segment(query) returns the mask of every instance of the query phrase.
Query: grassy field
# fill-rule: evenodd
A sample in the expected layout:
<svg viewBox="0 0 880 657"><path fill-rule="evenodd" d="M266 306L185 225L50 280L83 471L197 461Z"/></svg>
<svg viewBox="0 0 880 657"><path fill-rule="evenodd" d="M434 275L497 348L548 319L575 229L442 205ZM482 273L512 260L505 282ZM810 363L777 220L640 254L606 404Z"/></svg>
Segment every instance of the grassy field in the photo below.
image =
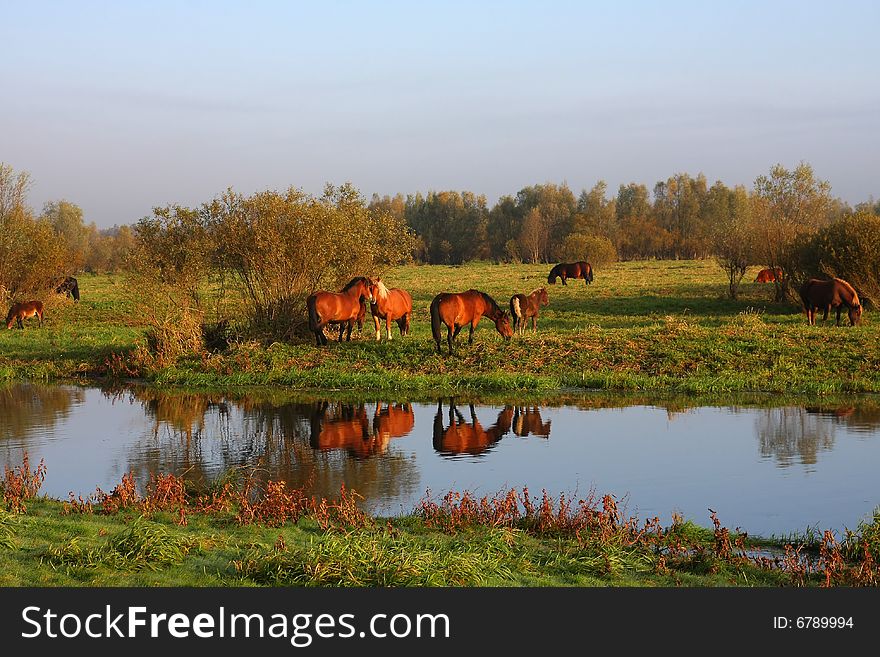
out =
<svg viewBox="0 0 880 657"><path fill-rule="evenodd" d="M713 393L752 391L818 394L880 391L880 327L868 311L862 326L854 328L823 325L808 327L799 306L773 303L770 285L751 283L758 268L748 271L739 301L727 300L725 276L713 261L655 261L616 263L596 271L594 283L586 287L581 280L549 287L550 305L542 310L538 332L504 342L487 319L478 327L472 347L462 332L455 356L437 355L431 337L428 307L433 296L440 291L485 290L506 308L511 295L545 285L548 266L475 263L462 266L409 266L383 272L387 285L410 290L416 308L410 337L376 343L368 314L364 334L345 344L316 348L313 343L296 344L240 342L224 353L185 357L171 366L134 368L134 375L165 385L212 386L275 384L304 388L422 391L550 391L568 388L588 388ZM143 339L145 329L135 304L126 304L121 277L81 276L82 302L54 301L48 308L45 328L0 333L0 379L104 376L121 368L109 366L115 353L122 359Z"/></svg>
<svg viewBox="0 0 880 657"><path fill-rule="evenodd" d="M511 514L510 495L486 501L457 499L447 504L425 505L410 516L385 519L366 516L350 503L354 498L304 501L295 490L275 491L253 504L232 503L216 490L201 497L177 494L167 480L145 498L134 501L110 497L112 503L73 505L38 497L6 503L19 512L0 511L0 586L554 586L759 586L876 585L879 518L846 541L820 540L804 544L758 541L718 526L712 531L681 521L665 527L658 524L629 522L601 501L588 503L557 500L541 501L529 513Z"/></svg>

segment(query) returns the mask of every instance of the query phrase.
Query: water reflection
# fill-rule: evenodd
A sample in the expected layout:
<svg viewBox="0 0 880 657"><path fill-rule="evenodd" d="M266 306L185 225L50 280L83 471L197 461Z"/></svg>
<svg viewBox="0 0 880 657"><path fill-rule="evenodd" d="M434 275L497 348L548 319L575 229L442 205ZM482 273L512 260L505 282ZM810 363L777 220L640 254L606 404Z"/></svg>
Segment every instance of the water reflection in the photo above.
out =
<svg viewBox="0 0 880 657"><path fill-rule="evenodd" d="M448 426L444 427L442 399L438 403L433 426L433 444L436 451L444 455L457 455L462 454L479 455L490 449L505 435L510 431L515 409L511 406L505 406L498 414L495 424L487 428L483 428L478 419L473 404L469 404L471 423L467 422L464 416L456 405L454 399L450 399L448 405Z"/></svg>
<svg viewBox="0 0 880 657"><path fill-rule="evenodd" d="M38 385L0 385L0 439L23 439L35 432L52 432L55 427L70 415L71 410L74 406L83 402L85 395L83 389Z"/></svg>
<svg viewBox="0 0 880 657"><path fill-rule="evenodd" d="M241 470L263 479L281 479L324 495L334 495L343 483L364 496L366 509L381 514L409 512L428 489L439 495L451 489L491 494L511 486L561 493L590 489L629 497L638 513L653 516L679 510L697 521L706 520L706 506L718 509L724 522L758 533L799 531L818 522L851 526L880 500L873 466L880 460L880 403L871 397L803 406L792 403L771 408L735 401L705 406L692 398L633 397L591 393L566 398L506 400L488 405L461 398L421 402L339 395L333 399L278 389L201 393L160 390L144 386L111 389L19 384L0 386L0 461L16 466L27 449L33 462L45 457L49 472L43 490L56 498L111 488L130 470L143 485L152 474L172 472L192 480L211 482Z"/></svg>

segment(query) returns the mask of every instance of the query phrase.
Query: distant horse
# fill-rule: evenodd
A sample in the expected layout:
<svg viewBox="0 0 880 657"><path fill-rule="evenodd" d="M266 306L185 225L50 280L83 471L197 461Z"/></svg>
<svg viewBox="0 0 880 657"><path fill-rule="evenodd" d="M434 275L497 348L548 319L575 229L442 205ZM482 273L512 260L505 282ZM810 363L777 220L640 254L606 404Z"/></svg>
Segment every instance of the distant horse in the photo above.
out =
<svg viewBox="0 0 880 657"><path fill-rule="evenodd" d="M353 326L362 309L361 301L364 299L372 302L368 279L358 278L351 282L343 292L339 293L321 291L311 294L306 301L310 331L314 332L318 346L325 345L329 342L323 332L324 326L333 323L348 323L347 339L349 342ZM342 327L340 327L339 341L342 342Z"/></svg>
<svg viewBox="0 0 880 657"><path fill-rule="evenodd" d="M572 263L562 263L558 264L552 268L548 276L548 284L555 284L557 277L560 277L563 285L567 285L566 279L570 278L577 279L584 279L586 285L594 281L592 268L590 264L584 261L579 261Z"/></svg>
<svg viewBox="0 0 880 657"><path fill-rule="evenodd" d="M522 335L525 329L525 321L528 317L532 319L533 332L536 332L537 320L541 306L545 306L549 304L549 299L545 288L544 287L535 290L527 296L522 294L517 294L510 298L510 311L513 322L513 328L514 332L518 331Z"/></svg>
<svg viewBox="0 0 880 657"><path fill-rule="evenodd" d="M495 424L488 428L483 428L476 416L473 404L470 404L471 423L467 422L462 414L456 407L452 399L449 404L449 427L443 427L443 421L442 400L439 400L433 427L433 446L437 452L447 455L467 454L478 455L490 448L510 431L513 413L513 408L508 406L500 411Z"/></svg>
<svg viewBox="0 0 880 657"><path fill-rule="evenodd" d="M522 437L526 437L531 434L549 439L551 421L543 421L539 408L535 407L528 408L524 407L516 407L513 418L513 430L515 435Z"/></svg>
<svg viewBox="0 0 880 657"><path fill-rule="evenodd" d="M333 321L328 323L333 324L339 324L340 336L339 340L341 343L343 333L346 328L353 329L355 322L357 323L359 336L362 332L366 311L366 302L361 298L360 305L360 310L356 319L344 321ZM369 279L365 277L356 277L347 283L340 292L345 292L359 281L363 281L369 285Z"/></svg>
<svg viewBox="0 0 880 657"><path fill-rule="evenodd" d="M781 282L783 277L782 268L776 267L774 268L767 268L760 270L754 282L759 283Z"/></svg>
<svg viewBox="0 0 880 657"><path fill-rule="evenodd" d="M76 278L72 276L66 276L55 288L55 293L60 294L66 294L67 298L73 298L75 302L79 302L80 296L78 282Z"/></svg>
<svg viewBox="0 0 880 657"><path fill-rule="evenodd" d="M380 318L385 320L387 340L392 340L391 322L396 320L402 336L408 336L412 314L412 297L407 291L397 288L388 289L379 277L375 280L371 280L371 293L373 297L373 301L370 307L374 322L377 341L381 340L380 325Z"/></svg>
<svg viewBox="0 0 880 657"><path fill-rule="evenodd" d="M6 318L7 329L12 329L13 325L17 322L19 328L24 329L23 319L28 319L36 315L39 320L39 325L41 328L43 321L43 305L41 301L37 300L33 300L28 302L16 303L11 306Z"/></svg>
<svg viewBox="0 0 880 657"><path fill-rule="evenodd" d="M477 290L471 289L461 293L439 293L432 301L430 308L433 338L436 343L438 353L442 353L441 348L441 323L447 326L447 340L450 356L453 350L453 340L465 325L469 325L469 338L468 343L472 345L474 329L484 315L494 322L497 330L505 339L510 339L513 334L508 313L502 310L488 294Z"/></svg>
<svg viewBox="0 0 880 657"><path fill-rule="evenodd" d="M808 324L814 326L816 310L820 308L825 309L825 318L832 307L836 309L836 322L839 327L843 305L848 308L848 317L851 325L857 325L861 322L862 308L861 303L855 289L847 282L838 278L830 280L810 279L803 284L800 289L800 296L807 314Z"/></svg>

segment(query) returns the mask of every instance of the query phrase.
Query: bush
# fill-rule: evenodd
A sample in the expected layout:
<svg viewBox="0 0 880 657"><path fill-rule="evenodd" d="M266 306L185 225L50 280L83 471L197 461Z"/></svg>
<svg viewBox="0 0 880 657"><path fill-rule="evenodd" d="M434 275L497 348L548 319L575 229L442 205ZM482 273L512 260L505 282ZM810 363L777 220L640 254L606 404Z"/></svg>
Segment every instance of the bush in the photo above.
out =
<svg viewBox="0 0 880 657"><path fill-rule="evenodd" d="M593 266L602 266L617 261L618 257L617 251L613 244L608 238L604 237L579 233L573 233L566 237L558 253L560 260L566 262L587 261Z"/></svg>
<svg viewBox="0 0 880 657"><path fill-rule="evenodd" d="M842 278L854 286L864 302L876 307L880 304L880 217L866 212L859 213L845 217L821 229L817 234L801 251L801 260L804 278L811 276L829 276Z"/></svg>

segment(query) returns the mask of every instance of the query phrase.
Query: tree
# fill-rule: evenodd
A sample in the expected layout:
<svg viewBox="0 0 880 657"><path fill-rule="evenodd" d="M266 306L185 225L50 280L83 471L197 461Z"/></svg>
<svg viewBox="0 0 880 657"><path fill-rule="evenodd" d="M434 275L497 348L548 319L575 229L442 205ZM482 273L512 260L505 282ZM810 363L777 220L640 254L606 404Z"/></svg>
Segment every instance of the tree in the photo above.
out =
<svg viewBox="0 0 880 657"><path fill-rule="evenodd" d="M84 222L82 209L77 205L66 200L46 202L39 219L49 224L68 249L67 263L71 274L80 269L85 261L88 253L91 233L97 231L93 223L88 227Z"/></svg>
<svg viewBox="0 0 880 657"><path fill-rule="evenodd" d="M577 212L573 219L571 233L600 236L613 240L618 230L615 199L606 199L607 189L607 183L600 179L589 192L584 189L578 199Z"/></svg>
<svg viewBox="0 0 880 657"><path fill-rule="evenodd" d="M816 179L811 165L802 162L791 172L779 164L773 167L768 175L760 175L754 183L756 223L762 259L767 266L780 268L783 273L782 280L775 282L775 300L780 301L791 296L792 280L801 276L799 247L809 240L827 220L831 199L829 182Z"/></svg>
<svg viewBox="0 0 880 657"><path fill-rule="evenodd" d="M705 216L709 222L713 253L718 263L727 274L729 286L728 292L731 299L737 299L738 290L747 268L754 261L754 229L751 210L751 203L747 190L741 185L731 190L719 181L708 191Z"/></svg>

